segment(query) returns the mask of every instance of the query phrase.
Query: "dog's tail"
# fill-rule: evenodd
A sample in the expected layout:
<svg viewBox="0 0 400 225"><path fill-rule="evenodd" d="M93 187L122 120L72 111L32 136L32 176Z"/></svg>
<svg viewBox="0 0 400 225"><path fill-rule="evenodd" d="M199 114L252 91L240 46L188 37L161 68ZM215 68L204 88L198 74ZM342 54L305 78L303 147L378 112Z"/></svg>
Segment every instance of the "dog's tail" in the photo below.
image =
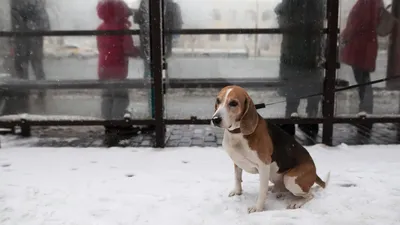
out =
<svg viewBox="0 0 400 225"><path fill-rule="evenodd" d="M316 181L316 183L321 187L325 189L327 186L329 182L330 176L330 172L329 172L326 177L324 182L317 174Z"/></svg>

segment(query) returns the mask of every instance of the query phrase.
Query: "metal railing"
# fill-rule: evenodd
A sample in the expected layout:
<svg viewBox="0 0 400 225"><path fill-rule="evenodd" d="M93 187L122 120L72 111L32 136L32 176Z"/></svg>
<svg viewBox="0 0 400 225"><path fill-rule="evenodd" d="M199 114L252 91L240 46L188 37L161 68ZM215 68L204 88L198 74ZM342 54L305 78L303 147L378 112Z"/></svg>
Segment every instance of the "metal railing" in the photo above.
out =
<svg viewBox="0 0 400 225"><path fill-rule="evenodd" d="M155 118L146 120L138 120L128 119L111 121L107 120L70 120L66 121L54 120L16 120L0 121L0 126L47 126L51 125L60 126L72 126L123 125L155 125L155 147L165 147L165 126L175 124L201 124L205 125L210 124L210 120L193 117L185 119L170 119L164 118L164 91L166 82L162 77L162 71L165 66L162 51L162 45L163 35L168 34L195 35L224 34L280 34L293 31L276 28L256 29L194 29L168 30L162 33L162 15L160 7L154 7L161 4L161 0L149 1L150 30L151 56L151 70L154 76L154 80L138 79L131 79L119 82L84 80L76 81L26 81L14 80L0 83L0 90L31 89L100 89L116 87L125 88L153 88L155 95ZM270 122L281 124L323 124L322 140L324 144L332 145L333 127L334 123L347 123L351 124L370 123L400 123L400 116L356 118L352 117L335 117L334 113L335 99L335 79L338 66L337 55L339 0L328 0L327 9L328 24L326 28L315 32L321 32L327 35L329 41L328 46L330 51L325 64L325 77L323 89L322 118L268 118ZM274 79L168 79L168 88L219 88L229 85L234 84L249 88L278 87L284 85L283 81ZM139 35L139 30L102 31L86 30L78 30L76 31L48 31L14 32L0 31L0 37L43 36L83 36L106 35L120 35L124 34Z"/></svg>

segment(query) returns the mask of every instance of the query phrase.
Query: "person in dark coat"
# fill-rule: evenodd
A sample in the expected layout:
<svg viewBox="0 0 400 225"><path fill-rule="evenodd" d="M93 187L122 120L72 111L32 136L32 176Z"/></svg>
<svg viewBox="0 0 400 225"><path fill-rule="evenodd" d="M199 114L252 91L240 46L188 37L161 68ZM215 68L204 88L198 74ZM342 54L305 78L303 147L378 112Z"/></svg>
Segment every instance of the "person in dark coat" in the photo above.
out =
<svg viewBox="0 0 400 225"><path fill-rule="evenodd" d="M150 61L150 34L149 11L149 0L141 0L140 3L139 8L134 16L134 22L138 24L140 29L140 44L141 56L143 60L144 66L144 77L153 79L153 76L151 72ZM183 23L181 15L181 10L179 5L171 0L165 0L163 5L164 17L164 23L163 30L173 29L178 30L182 28ZM171 56L172 52L173 42L173 35L164 35L164 41L163 46L164 60ZM149 95L149 113L153 119L155 117L154 104L154 90L150 88Z"/></svg>
<svg viewBox="0 0 400 225"><path fill-rule="evenodd" d="M14 59L16 76L21 79L29 79L28 70L29 61L31 63L36 79L41 80L45 80L45 73L43 67L43 39L42 35L37 37L14 37L14 51L15 61ZM50 23L48 13L47 13L44 0L11 0L11 19L12 31L25 31L46 30L50 30Z"/></svg>
<svg viewBox="0 0 400 225"><path fill-rule="evenodd" d="M15 37L11 39L12 47L11 51L13 59L13 76L19 79L29 79L28 67L29 69L29 62L33 69L34 74L37 80L43 80L46 78L44 70L43 61L44 56L43 51L43 36L37 36L35 37ZM50 28L50 23L44 0L10 0L11 18L11 30L15 32L49 30ZM23 90L17 90L13 95L17 97L18 101L11 103L12 107L9 107L10 114L24 113L29 112L29 98L30 92ZM39 91L38 94L39 100L43 100L45 95L45 91Z"/></svg>
<svg viewBox="0 0 400 225"><path fill-rule="evenodd" d="M366 83L371 81L370 73L375 71L378 48L378 43L377 28L379 20L379 15L380 9L383 5L383 0L358 0L351 10L349 14L346 26L341 35L341 42L342 48L340 56L340 61L352 67L355 79L358 84ZM371 85L359 86L359 96L360 100L359 109L359 114L369 114L373 113L373 91Z"/></svg>
<svg viewBox="0 0 400 225"><path fill-rule="evenodd" d="M298 109L300 102L299 97L319 93L322 91L323 69L320 65L323 45L322 40L322 33L324 17L324 5L323 1L317 0L282 0L275 9L277 16L279 27L285 30L282 36L280 62L279 76L286 83L283 87L279 89L279 95L286 97L286 102L285 117L298 116ZM321 96L308 97L306 111L308 117L317 117ZM315 136L318 131L318 125L314 125L308 126L300 125L299 128L311 135ZM290 125L287 129L289 133L294 134L294 125Z"/></svg>

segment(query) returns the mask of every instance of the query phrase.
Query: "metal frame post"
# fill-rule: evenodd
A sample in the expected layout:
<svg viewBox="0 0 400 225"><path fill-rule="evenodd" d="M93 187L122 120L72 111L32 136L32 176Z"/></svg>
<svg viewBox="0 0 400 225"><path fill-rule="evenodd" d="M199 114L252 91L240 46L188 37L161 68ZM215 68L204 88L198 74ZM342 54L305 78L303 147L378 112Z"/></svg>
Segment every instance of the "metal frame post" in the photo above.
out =
<svg viewBox="0 0 400 225"><path fill-rule="evenodd" d="M154 97L155 105L155 134L156 138L155 143L155 147L159 148L163 148L165 145L165 127L163 111L163 90L162 67L163 62L162 58L162 54L163 50L162 45L163 41L162 40L163 35L162 32L162 19L161 0L149 0L150 33L151 65L151 72L153 76L152 89L153 87L155 98Z"/></svg>
<svg viewBox="0 0 400 225"><path fill-rule="evenodd" d="M396 54L397 48L398 50L400 44L398 40L398 36L399 36L398 32L400 31L398 27L398 26L395 25L392 32L389 37L388 52L388 59L387 57L388 62L387 66L386 77L389 78L397 76L399 76L396 72L396 61L398 57L398 54ZM392 13L394 17L399 18L400 10L400 3L397 1L392 1ZM398 90L399 86L398 82L394 81L392 82L387 82L385 86L391 90Z"/></svg>
<svg viewBox="0 0 400 225"><path fill-rule="evenodd" d="M335 91L336 68L338 51L337 44L338 39L337 32L338 28L339 4L339 0L327 0L328 37L329 41L328 45L329 53L327 57L326 70L324 84L324 92L323 90L324 97L322 106L323 110L323 118L324 116L322 142L327 145L332 145L333 133L333 120L334 116L335 96Z"/></svg>

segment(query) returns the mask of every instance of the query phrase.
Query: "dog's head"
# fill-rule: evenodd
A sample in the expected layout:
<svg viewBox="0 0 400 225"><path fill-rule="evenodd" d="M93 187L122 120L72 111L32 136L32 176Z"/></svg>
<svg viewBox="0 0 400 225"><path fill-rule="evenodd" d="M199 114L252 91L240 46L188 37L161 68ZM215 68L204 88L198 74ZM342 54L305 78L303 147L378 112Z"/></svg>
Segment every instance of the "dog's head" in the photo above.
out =
<svg viewBox="0 0 400 225"><path fill-rule="evenodd" d="M242 88L238 86L227 86L222 89L219 93L216 99L215 106L215 111L212 117L211 124L225 129L232 130L240 128L242 134L247 135L253 133L257 126L258 122L258 114L256 110L255 106L252 100L246 91Z"/></svg>

